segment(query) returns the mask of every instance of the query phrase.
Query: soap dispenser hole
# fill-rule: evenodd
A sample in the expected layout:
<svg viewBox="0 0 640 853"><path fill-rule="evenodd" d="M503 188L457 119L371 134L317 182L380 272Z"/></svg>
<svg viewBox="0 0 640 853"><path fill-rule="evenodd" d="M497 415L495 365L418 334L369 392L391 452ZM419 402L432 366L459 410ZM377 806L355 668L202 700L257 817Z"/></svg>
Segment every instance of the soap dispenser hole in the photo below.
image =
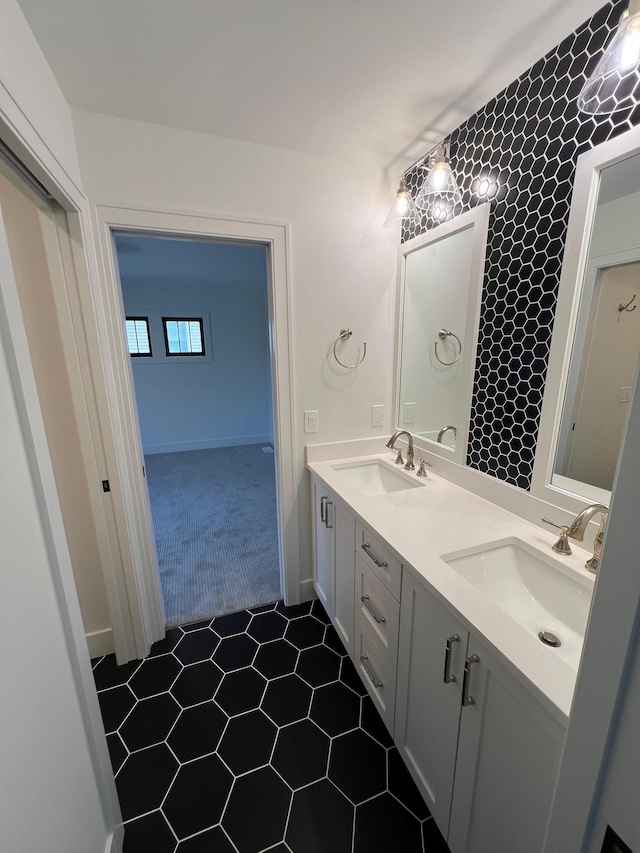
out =
<svg viewBox="0 0 640 853"><path fill-rule="evenodd" d="M556 648L561 646L561 641L558 636L553 633L549 631L542 630L538 634L540 641L544 644L548 646Z"/></svg>

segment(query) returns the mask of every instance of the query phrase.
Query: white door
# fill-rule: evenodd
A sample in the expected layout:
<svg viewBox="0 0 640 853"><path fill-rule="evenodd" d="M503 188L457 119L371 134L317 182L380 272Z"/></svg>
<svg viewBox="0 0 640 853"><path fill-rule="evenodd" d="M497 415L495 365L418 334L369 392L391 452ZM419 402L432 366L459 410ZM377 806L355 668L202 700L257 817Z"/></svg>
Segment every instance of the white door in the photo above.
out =
<svg viewBox="0 0 640 853"><path fill-rule="evenodd" d="M471 635L467 655L468 664L467 694L475 701L462 709L448 845L453 853L541 853L546 830L565 732L563 724L508 672L483 643Z"/></svg>
<svg viewBox="0 0 640 853"><path fill-rule="evenodd" d="M446 838L449 824L461 706L463 671L468 635L457 620L405 569L402 588L396 706L395 741L441 832Z"/></svg>

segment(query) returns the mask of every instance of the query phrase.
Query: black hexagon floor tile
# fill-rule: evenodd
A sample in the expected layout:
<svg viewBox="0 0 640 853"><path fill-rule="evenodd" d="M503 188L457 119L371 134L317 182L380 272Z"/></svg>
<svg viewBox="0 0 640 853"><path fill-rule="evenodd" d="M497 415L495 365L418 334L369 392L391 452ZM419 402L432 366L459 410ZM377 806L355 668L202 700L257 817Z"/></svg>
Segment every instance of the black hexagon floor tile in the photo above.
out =
<svg viewBox="0 0 640 853"><path fill-rule="evenodd" d="M385 750L365 732L360 729L354 731L333 739L328 775L339 790L355 804L361 803L385 791L387 779ZM358 764L353 761L353 755L358 755Z"/></svg>
<svg viewBox="0 0 640 853"><path fill-rule="evenodd" d="M354 807L329 780L324 779L294 793L290 816L285 840L293 853L351 853L354 819ZM371 850L383 850L385 847L372 847ZM392 846L388 850L400 849Z"/></svg>
<svg viewBox="0 0 640 853"><path fill-rule="evenodd" d="M249 667L225 675L215 697L218 704L230 717L239 714L255 709L259 706L267 683L265 678L253 668Z"/></svg>
<svg viewBox="0 0 640 853"><path fill-rule="evenodd" d="M279 727L304 718L308 713L312 692L311 688L296 675L292 674L274 680L268 683L262 703L262 708L267 714Z"/></svg>
<svg viewBox="0 0 640 853"><path fill-rule="evenodd" d="M402 847L403 853L447 853L446 847L373 704L338 639L318 601L286 609L282 602L218 619L168 631L167 638L154 646L155 657L117 669L113 656L94 661L94 671L102 686L99 696L105 722L112 732L108 738L125 824L125 853L300 853L359 853ZM370 820L369 803L379 804L372 811L374 826L383 817L398 822L398 842L390 843L386 827L372 837L362 819ZM264 639L283 629L287 638L293 626L294 645L288 638Z"/></svg>
<svg viewBox="0 0 640 853"><path fill-rule="evenodd" d="M165 743L138 752L128 757L116 777L116 784L124 821L144 814L159 808L178 769L178 762Z"/></svg>
<svg viewBox="0 0 640 853"><path fill-rule="evenodd" d="M146 659L128 682L130 687L138 699L143 699L167 691L183 668L177 659L171 654Z"/></svg>
<svg viewBox="0 0 640 853"><path fill-rule="evenodd" d="M167 742L180 762L188 762L200 756L206 755L216 750L228 720L228 718L215 702L211 701L206 703L189 708L182 712L168 738Z"/></svg>
<svg viewBox="0 0 640 853"><path fill-rule="evenodd" d="M264 642L281 638L284 634L287 627L287 620L277 612L273 611L263 614L254 616L251 623L247 629L247 633L259 642Z"/></svg>
<svg viewBox="0 0 640 853"><path fill-rule="evenodd" d="M345 733L359 726L360 712L360 698L340 681L315 689L310 713L310 717L331 737Z"/></svg>
<svg viewBox="0 0 640 853"><path fill-rule="evenodd" d="M181 706L185 708L212 699L222 679L223 674L219 667L212 661L205 661L182 668L181 672L171 687L171 693Z"/></svg>
<svg viewBox="0 0 640 853"><path fill-rule="evenodd" d="M253 666L268 679L272 679L293 672L295 668L297 659L299 654L298 650L285 640L277 640L272 642L266 643L260 646L254 661Z"/></svg>
<svg viewBox="0 0 640 853"><path fill-rule="evenodd" d="M326 776L330 741L329 737L323 732L308 718L280 729L271 763L289 785L294 789L307 785Z"/></svg>
<svg viewBox="0 0 640 853"><path fill-rule="evenodd" d="M128 750L132 752L164 741L180 713L180 707L173 697L168 693L162 693L156 696L138 702L120 728L119 733Z"/></svg>
<svg viewBox="0 0 640 853"><path fill-rule="evenodd" d="M400 803L387 792L357 807L356 814L354 853L369 853L373 850L419 850L422 843L422 824Z"/></svg>
<svg viewBox="0 0 640 853"><path fill-rule="evenodd" d="M268 763L271 756L277 731L275 724L259 709L233 718L229 722L218 749L218 753L236 776L258 768Z"/></svg>
<svg viewBox="0 0 640 853"><path fill-rule="evenodd" d="M265 767L236 779L221 823L240 853L258 853L283 840L287 816L292 795L290 790L271 767Z"/></svg>
<svg viewBox="0 0 640 853"><path fill-rule="evenodd" d="M174 853L176 845L176 839L163 814L159 810L127 823L125 827L125 839L122 853Z"/></svg>
<svg viewBox="0 0 640 853"><path fill-rule="evenodd" d="M238 634L221 640L213 658L219 667L226 672L228 672L245 667L250 665L255 657L258 645L254 639L244 634Z"/></svg>
<svg viewBox="0 0 640 853"><path fill-rule="evenodd" d="M185 665L210 659L217 647L220 641L217 635L207 628L203 628L185 634L172 652L180 662Z"/></svg>
<svg viewBox="0 0 640 853"><path fill-rule="evenodd" d="M233 776L216 754L182 765L163 803L162 810L173 830L180 840L200 831L214 826L219 823L230 790L233 783Z"/></svg>

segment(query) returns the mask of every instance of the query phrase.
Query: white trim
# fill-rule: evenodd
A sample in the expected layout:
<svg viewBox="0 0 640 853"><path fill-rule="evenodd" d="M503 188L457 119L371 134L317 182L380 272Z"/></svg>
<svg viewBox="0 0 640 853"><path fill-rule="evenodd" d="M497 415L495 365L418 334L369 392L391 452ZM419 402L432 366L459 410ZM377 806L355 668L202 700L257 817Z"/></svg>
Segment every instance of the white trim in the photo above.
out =
<svg viewBox="0 0 640 853"><path fill-rule="evenodd" d="M271 444L271 434L263 434L261 435L252 435L234 436L211 439L206 439L190 441L165 443L149 445L143 447L144 456L151 455L196 450L201 450L257 444Z"/></svg>
<svg viewBox="0 0 640 853"><path fill-rule="evenodd" d="M90 658L92 659L114 653L114 648L113 633L111 628L91 632L86 635L86 639Z"/></svg>
<svg viewBox="0 0 640 853"><path fill-rule="evenodd" d="M317 596L314 586L313 578L309 578L301 581L300 584L300 599L302 602L311 601L318 597Z"/></svg>
<svg viewBox="0 0 640 853"><path fill-rule="evenodd" d="M436 456L464 465L466 461L476 357L479 332L479 321L484 275L490 205L486 202L425 233L414 238L399 246L397 255L396 312L394 351L393 421L396 429L406 428L399 426L402 355L402 339L406 259L412 253L461 231L473 228L473 236L468 294L467 315L463 339L468 342L464 348L460 370L463 378L461 396L464 408L464 414L458 427L455 450L413 432L414 437L422 440L429 451Z"/></svg>
<svg viewBox="0 0 640 853"><path fill-rule="evenodd" d="M299 530L294 469L296 446L292 407L293 397L292 333L288 226L284 224L186 212L125 207L97 206L94 212L94 228L100 256L100 290L105 319L102 353L106 371L111 377L110 410L119 435L118 452L121 458L122 490L125 496L127 523L132 536L138 534L138 560L126 567L127 589L137 591L131 610L137 633L143 631L149 641L155 638L153 629L161 618L164 630L162 601L146 484L142 474L143 455L133 387L132 366L127 350L123 319L125 315L117 267L113 232L156 233L198 238L260 243L269 247L268 291L271 360L273 380L274 446L276 453L276 488L277 492L281 587L286 604L300 602Z"/></svg>
<svg viewBox="0 0 640 853"><path fill-rule="evenodd" d="M546 380L531 488L531 494L575 514L583 508L587 499L551 484L556 447L560 431L564 397L569 375L571 355L581 296L589 260L588 256L602 170L632 156L640 150L640 125L582 154L578 159L554 325L554 330L567 330L567 334L553 334Z"/></svg>

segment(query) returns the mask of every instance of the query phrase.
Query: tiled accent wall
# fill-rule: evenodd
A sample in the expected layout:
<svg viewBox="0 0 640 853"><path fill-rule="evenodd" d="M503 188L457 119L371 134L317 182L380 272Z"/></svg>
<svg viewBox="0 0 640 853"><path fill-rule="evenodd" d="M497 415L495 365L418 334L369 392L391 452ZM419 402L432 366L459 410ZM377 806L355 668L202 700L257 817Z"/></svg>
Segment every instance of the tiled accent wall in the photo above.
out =
<svg viewBox="0 0 640 853"><path fill-rule="evenodd" d="M576 162L582 152L640 123L640 106L600 118L578 113L577 97L628 3L610 1L580 28L450 135L451 163L462 191L462 202L404 222L403 242L478 204L489 201L491 209L467 461L470 466L527 490L530 486ZM414 198L426 173L415 167L406 177Z"/></svg>

